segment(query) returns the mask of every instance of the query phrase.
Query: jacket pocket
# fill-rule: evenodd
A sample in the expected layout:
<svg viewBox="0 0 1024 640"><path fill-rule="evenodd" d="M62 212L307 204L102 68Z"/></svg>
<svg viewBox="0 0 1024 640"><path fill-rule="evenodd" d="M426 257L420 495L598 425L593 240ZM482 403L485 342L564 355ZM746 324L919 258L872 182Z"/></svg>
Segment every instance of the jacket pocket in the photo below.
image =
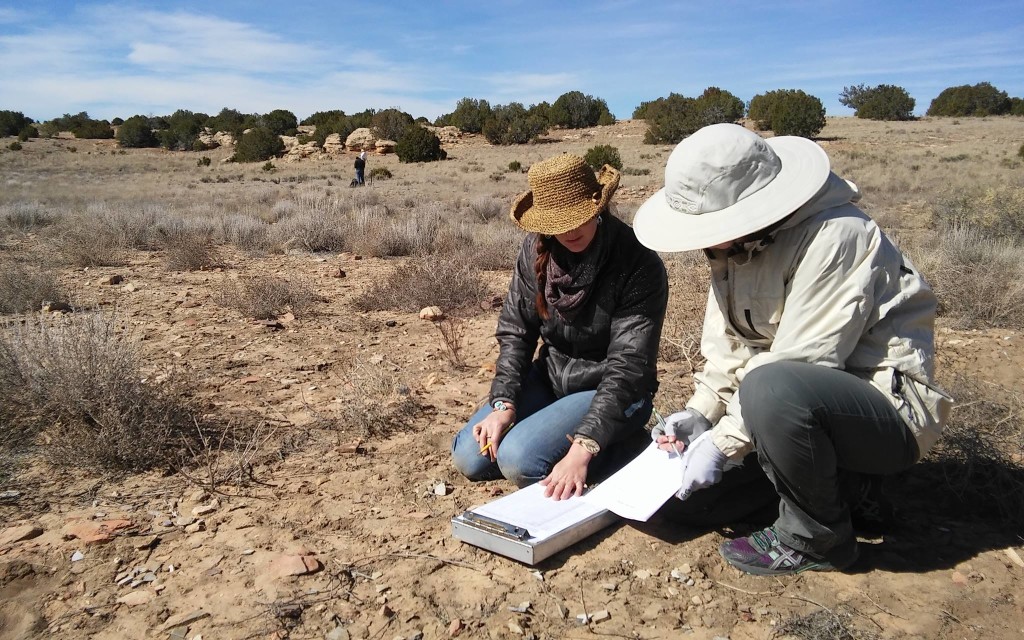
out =
<svg viewBox="0 0 1024 640"><path fill-rule="evenodd" d="M938 439L946 423L954 400L938 388L921 382L897 370L892 370L891 385L891 394L894 399L897 412L915 435L919 451L919 459L925 455Z"/></svg>

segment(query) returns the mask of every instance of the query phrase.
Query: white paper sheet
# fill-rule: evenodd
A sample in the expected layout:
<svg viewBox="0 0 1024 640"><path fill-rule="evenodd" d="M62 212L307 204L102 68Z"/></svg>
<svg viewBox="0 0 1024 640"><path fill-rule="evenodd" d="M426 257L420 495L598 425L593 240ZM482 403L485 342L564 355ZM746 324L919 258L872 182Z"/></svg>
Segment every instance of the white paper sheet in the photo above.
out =
<svg viewBox="0 0 1024 640"><path fill-rule="evenodd" d="M525 528L530 534L532 540L544 540L603 511L605 507L586 502L580 497L573 497L567 500L557 501L544 496L545 487L538 484L534 484L480 507L474 508L474 513L509 524Z"/></svg>
<svg viewBox="0 0 1024 640"><path fill-rule="evenodd" d="M653 441L647 449L619 471L580 498L596 507L607 509L626 519L646 521L680 488L682 480L682 461L678 455L659 450Z"/></svg>

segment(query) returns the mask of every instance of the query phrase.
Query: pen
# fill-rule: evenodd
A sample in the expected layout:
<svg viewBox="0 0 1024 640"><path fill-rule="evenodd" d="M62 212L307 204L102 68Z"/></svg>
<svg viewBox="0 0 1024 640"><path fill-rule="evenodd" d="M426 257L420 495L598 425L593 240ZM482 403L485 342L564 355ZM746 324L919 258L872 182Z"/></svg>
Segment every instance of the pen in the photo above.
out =
<svg viewBox="0 0 1024 640"><path fill-rule="evenodd" d="M663 433L667 435L669 430L667 424L657 409L652 407L653 412L656 419L657 423L661 428ZM678 457L682 455L676 445L676 442L672 442L671 444ZM671 435L675 436L674 431Z"/></svg>
<svg viewBox="0 0 1024 640"><path fill-rule="evenodd" d="M483 455L491 448L494 443L494 440L491 440L485 445L480 449L479 454ZM502 437L516 424L513 422L506 427L501 431L500 437Z"/></svg>

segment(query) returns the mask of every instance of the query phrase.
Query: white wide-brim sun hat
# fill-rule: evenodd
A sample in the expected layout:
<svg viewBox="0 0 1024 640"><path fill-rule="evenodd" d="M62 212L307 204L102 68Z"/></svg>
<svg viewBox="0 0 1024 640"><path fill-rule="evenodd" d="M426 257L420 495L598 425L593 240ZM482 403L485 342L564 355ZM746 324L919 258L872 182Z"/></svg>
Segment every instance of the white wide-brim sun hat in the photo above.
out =
<svg viewBox="0 0 1024 640"><path fill-rule="evenodd" d="M781 136L765 139L741 126L733 124L717 124L702 128L678 144L670 155L665 168L665 186L645 201L634 217L633 229L640 242L655 251L668 252L702 249L738 239L778 222L811 200L824 188L830 173L830 164L826 152L813 141L798 136Z"/></svg>

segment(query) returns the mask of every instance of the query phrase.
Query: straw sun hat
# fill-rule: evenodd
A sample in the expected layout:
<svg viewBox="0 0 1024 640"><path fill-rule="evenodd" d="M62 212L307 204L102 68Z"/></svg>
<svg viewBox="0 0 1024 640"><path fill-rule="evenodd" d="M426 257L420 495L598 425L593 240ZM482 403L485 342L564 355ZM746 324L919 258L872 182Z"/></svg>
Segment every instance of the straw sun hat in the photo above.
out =
<svg viewBox="0 0 1024 640"><path fill-rule="evenodd" d="M608 164L596 175L580 156L565 153L534 164L528 171L528 182L531 189L515 198L511 210L511 218L520 227L528 231L549 235L556 235L570 231L582 225L606 208L619 183L620 173Z"/></svg>
<svg viewBox="0 0 1024 640"><path fill-rule="evenodd" d="M741 126L732 124L717 124L702 128L678 144L669 157L665 170L665 187L654 194L637 211L633 223L634 232L642 244L657 251L683 251L710 247L741 238L778 222L814 198L828 182L830 166L827 154L814 142L802 137L782 136L765 139Z"/></svg>

